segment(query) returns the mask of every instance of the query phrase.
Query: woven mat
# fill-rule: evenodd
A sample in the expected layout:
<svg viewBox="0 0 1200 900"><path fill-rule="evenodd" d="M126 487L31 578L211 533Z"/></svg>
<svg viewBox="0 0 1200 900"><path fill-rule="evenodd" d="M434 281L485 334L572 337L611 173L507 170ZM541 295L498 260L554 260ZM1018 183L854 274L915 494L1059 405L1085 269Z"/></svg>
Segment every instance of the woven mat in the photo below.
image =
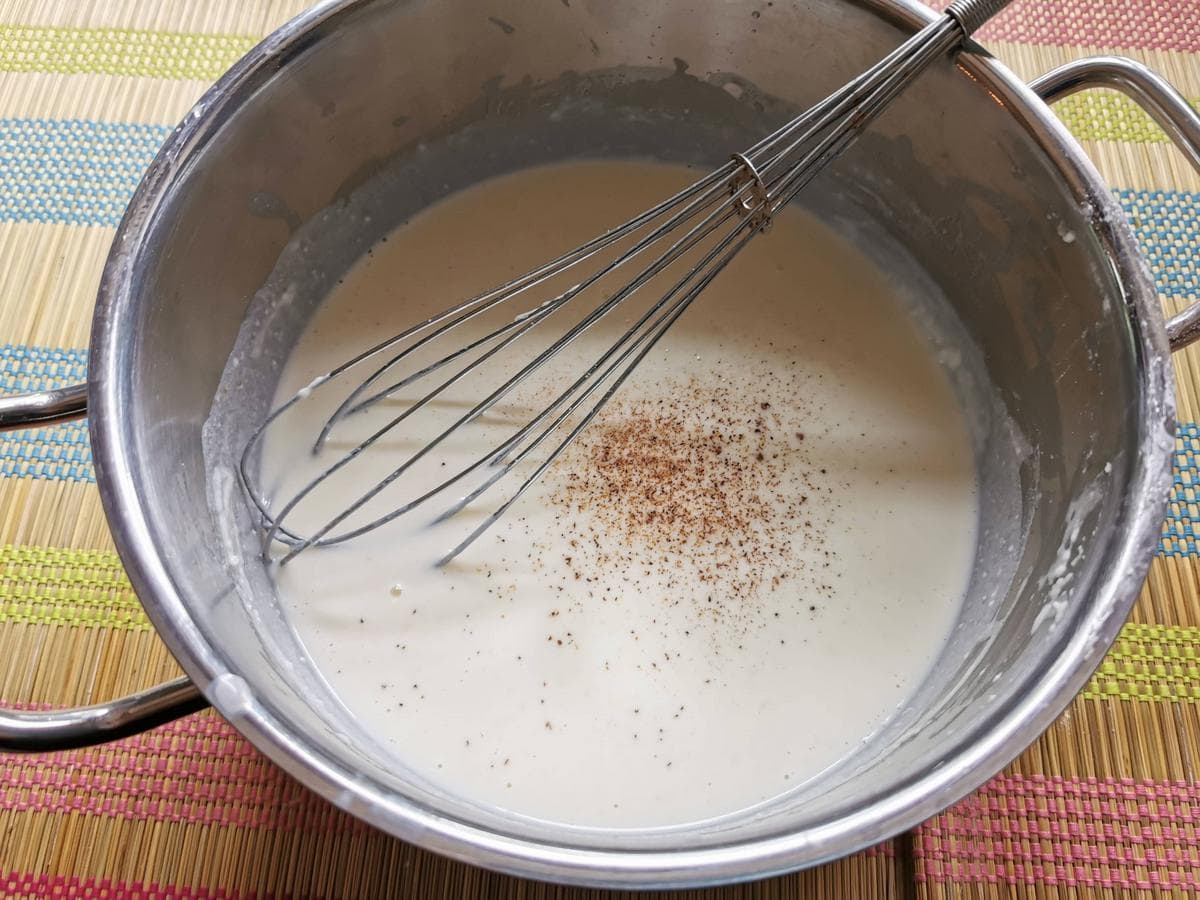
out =
<svg viewBox="0 0 1200 900"><path fill-rule="evenodd" d="M1200 348L1177 356L1181 419L1174 494L1161 545L1136 610L1100 672L1052 729L988 786L905 837L820 869L705 896L866 898L1076 898L1200 894L1200 549L1194 529L1200 464ZM0 0L0 393L79 381L84 376L89 318L103 258L124 205L156 148L202 90L257 39L303 7L298 0ZM103 748L38 757L0 756L0 896L167 896L201 898L262 896L583 897L595 894L523 882L453 863L382 836L313 797L264 759L210 711ZM157 682L178 672L131 593L100 511L85 427L76 424L0 436L0 703L38 707L94 702ZM1092 91L1056 108L1108 179L1138 233L1168 311L1200 300L1200 180L1144 114L1118 95ZM1171 79L1190 98L1200 98L1200 0L1018 0L982 37L994 52L1027 79L1076 56L1114 51L1142 60Z"/></svg>

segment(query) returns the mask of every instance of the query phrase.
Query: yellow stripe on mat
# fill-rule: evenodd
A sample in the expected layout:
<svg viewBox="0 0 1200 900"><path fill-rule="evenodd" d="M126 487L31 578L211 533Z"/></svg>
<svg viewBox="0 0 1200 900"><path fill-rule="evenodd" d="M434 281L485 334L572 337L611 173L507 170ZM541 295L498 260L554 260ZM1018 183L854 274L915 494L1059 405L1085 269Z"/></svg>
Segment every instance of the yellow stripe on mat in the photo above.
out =
<svg viewBox="0 0 1200 900"><path fill-rule="evenodd" d="M0 71L15 73L95 74L170 79L214 80L258 41L255 35L154 30L90 28L63 28L0 24Z"/></svg>
<svg viewBox="0 0 1200 900"><path fill-rule="evenodd" d="M1081 694L1081 698L1118 698L1122 700L1200 702L1200 628L1131 624L1124 626L1118 639L1099 670Z"/></svg>
<svg viewBox="0 0 1200 900"><path fill-rule="evenodd" d="M148 630L151 626L129 584L116 553L101 551L82 551L59 548L0 546L0 623L16 623L46 625L94 626L141 631Z"/></svg>

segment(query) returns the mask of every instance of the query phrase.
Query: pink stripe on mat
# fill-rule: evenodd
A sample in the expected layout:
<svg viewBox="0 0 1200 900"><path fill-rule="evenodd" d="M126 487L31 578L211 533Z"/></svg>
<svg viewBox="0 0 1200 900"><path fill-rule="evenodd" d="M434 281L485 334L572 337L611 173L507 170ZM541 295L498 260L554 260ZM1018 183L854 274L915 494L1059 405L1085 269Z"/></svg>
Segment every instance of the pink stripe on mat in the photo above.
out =
<svg viewBox="0 0 1200 900"><path fill-rule="evenodd" d="M1200 51L1200 7L1189 0L1061 0L1051 3L1040 0L1019 0L983 27L977 35L981 42L1000 41L1026 44L1088 48L1108 48L1108 52L1123 49L1193 52ZM949 0L934 0L928 4L940 9L949 5Z"/></svg>
<svg viewBox="0 0 1200 900"><path fill-rule="evenodd" d="M367 827L301 786L259 753L224 720L209 712L172 722L151 732L100 747L44 755L0 754L0 810L52 813L77 813L127 819L306 831L347 830Z"/></svg>
<svg viewBox="0 0 1200 900"><path fill-rule="evenodd" d="M1200 783L1010 775L998 777L971 797L920 827L916 844L918 877L925 881L1148 889L1171 887L1200 888Z"/></svg>
<svg viewBox="0 0 1200 900"><path fill-rule="evenodd" d="M0 811L98 816L131 820L245 827L270 830L316 832L365 830L369 827L310 792L270 762L220 717L209 711L169 723L150 732L99 747L42 755L0 754ZM890 841L864 851L865 856L894 856L895 848ZM0 877L0 897L6 896L4 879ZM210 895L180 894L185 897Z"/></svg>
<svg viewBox="0 0 1200 900"><path fill-rule="evenodd" d="M0 874L0 896L93 898L108 900L143 898L172 898L176 900L240 900L264 895L246 894L219 889L160 884L156 882L123 881L62 875L43 875L28 873L9 872Z"/></svg>

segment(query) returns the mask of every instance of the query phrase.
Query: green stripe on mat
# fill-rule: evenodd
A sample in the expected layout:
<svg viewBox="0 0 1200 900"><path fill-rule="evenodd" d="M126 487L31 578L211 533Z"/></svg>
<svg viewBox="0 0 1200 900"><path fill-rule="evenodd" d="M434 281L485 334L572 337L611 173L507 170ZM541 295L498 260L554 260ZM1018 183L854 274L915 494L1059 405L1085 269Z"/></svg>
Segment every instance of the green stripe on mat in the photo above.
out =
<svg viewBox="0 0 1200 900"><path fill-rule="evenodd" d="M0 71L18 73L92 74L214 81L259 41L256 36L122 29L33 27L16 25L0 25Z"/></svg>
<svg viewBox="0 0 1200 900"><path fill-rule="evenodd" d="M88 626L142 631L150 629L150 624L126 577L118 556L110 551L90 551L24 546L0 546L0 623Z"/></svg>
<svg viewBox="0 0 1200 900"><path fill-rule="evenodd" d="M1054 104L1053 110L1078 140L1103 140L1136 143L1159 143L1168 141L1167 135L1137 104L1125 96L1110 92L1092 91L1073 95ZM1200 111L1200 100L1190 99L1189 103Z"/></svg>
<svg viewBox="0 0 1200 900"><path fill-rule="evenodd" d="M110 551L85 551L55 548L1 546L0 551L0 623L89 626L131 630L147 630L151 627L127 580L117 554ZM1193 627L1127 624L1102 666L1080 696L1158 702L1169 701L1200 702L1200 628Z"/></svg>
<svg viewBox="0 0 1200 900"><path fill-rule="evenodd" d="M1099 670L1080 695L1087 698L1118 698L1127 700L1200 702L1200 628L1138 624L1126 624Z"/></svg>

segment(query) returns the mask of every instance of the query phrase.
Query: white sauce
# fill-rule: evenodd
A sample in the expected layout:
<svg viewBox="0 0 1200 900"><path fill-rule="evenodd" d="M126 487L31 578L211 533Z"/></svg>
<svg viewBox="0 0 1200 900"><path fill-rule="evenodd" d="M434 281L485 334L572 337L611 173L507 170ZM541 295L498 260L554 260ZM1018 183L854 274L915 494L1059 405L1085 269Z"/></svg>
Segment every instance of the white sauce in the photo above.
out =
<svg viewBox="0 0 1200 900"><path fill-rule="evenodd" d="M880 271L850 246L798 211L787 210L706 290L572 449L501 521L445 570L431 564L481 519L474 513L430 529L438 501L345 546L307 551L280 570L279 594L312 657L349 709L393 746L404 763L451 791L526 814L578 825L642 826L676 824L736 811L793 789L850 754L915 692L953 626L973 559L977 518L976 483L966 425L949 384ZM314 471L306 449L342 389L313 378L376 340L567 249L685 184L694 173L650 164L586 163L518 173L458 194L420 215L359 263L320 310L284 372L280 401L303 389L313 394L274 429L263 454L268 486L298 486ZM466 463L545 401L547 384L535 384L381 500L380 512ZM437 404L426 423L372 451L366 466L385 472L466 406ZM322 521L371 482L353 465L345 478L297 512L297 527ZM579 370L637 313L623 308L619 319L573 346L558 373ZM404 407L386 402L344 424L350 433L378 426ZM575 275L496 320L509 321L578 280ZM493 374L449 399L479 398L501 381Z"/></svg>

